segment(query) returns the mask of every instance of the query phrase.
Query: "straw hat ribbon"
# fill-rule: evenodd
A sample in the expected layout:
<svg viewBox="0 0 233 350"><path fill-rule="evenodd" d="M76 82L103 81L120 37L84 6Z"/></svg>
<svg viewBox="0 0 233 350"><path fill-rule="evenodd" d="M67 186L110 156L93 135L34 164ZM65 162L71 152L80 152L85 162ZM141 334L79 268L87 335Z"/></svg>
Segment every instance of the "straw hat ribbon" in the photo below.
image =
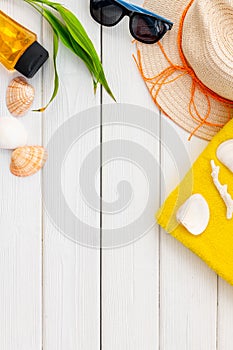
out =
<svg viewBox="0 0 233 350"><path fill-rule="evenodd" d="M137 42L137 59L134 57L143 78L157 106L170 118L185 129L190 132L190 138L194 135L204 139L209 140L220 130L233 115L233 0L166 0L162 1L152 0L146 0L144 7L168 18L174 22L173 29L166 34L161 42L150 46Z"/></svg>

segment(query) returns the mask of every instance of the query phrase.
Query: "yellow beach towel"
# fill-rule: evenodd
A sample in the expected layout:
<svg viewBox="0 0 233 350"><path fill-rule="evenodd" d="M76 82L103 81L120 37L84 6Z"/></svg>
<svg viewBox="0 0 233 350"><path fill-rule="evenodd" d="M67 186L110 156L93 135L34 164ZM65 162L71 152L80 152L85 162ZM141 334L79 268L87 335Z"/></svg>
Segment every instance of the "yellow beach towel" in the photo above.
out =
<svg viewBox="0 0 233 350"><path fill-rule="evenodd" d="M226 217L226 206L214 184L211 174L212 170L210 161L214 159L215 165L220 166L219 181L223 184L228 184L228 191L233 199L233 173L220 163L216 156L216 151L219 145L226 140L233 139L233 120L231 120L213 139L199 157L178 187L172 192L156 215L158 223L169 233L204 260L219 275L233 285L233 219L229 220ZM194 193L200 193L206 200L209 206L210 212L210 220L207 228L201 235L195 236L191 234L181 225L177 223L176 216L177 209Z"/></svg>

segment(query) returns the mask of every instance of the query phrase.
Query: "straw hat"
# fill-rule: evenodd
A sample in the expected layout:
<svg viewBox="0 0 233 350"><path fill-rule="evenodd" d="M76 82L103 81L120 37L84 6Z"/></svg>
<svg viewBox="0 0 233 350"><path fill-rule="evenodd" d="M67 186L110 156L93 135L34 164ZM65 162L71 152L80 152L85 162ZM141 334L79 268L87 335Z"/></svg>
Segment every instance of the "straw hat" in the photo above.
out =
<svg viewBox="0 0 233 350"><path fill-rule="evenodd" d="M161 1L155 0L146 0L144 6L150 10L163 16L174 22L174 26L159 43L152 45L137 43L138 54L137 61L139 68L155 102L165 114L190 133L207 140L211 139L233 115L233 0L165 0Z"/></svg>

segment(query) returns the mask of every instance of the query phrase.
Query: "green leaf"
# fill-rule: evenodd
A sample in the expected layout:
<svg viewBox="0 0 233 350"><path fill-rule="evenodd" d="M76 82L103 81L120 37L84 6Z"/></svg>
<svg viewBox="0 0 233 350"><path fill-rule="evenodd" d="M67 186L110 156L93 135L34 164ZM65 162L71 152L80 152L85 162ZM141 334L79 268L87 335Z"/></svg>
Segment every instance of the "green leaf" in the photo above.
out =
<svg viewBox="0 0 233 350"><path fill-rule="evenodd" d="M43 107L37 110L35 110L33 111L41 112L45 111L49 105L54 99L56 96L58 92L59 86L59 77L58 75L56 62L58 51L59 43L59 39L58 34L55 29L53 33L53 55L54 73L54 89L51 97L48 103Z"/></svg>
<svg viewBox="0 0 233 350"><path fill-rule="evenodd" d="M96 63L99 63L99 58L93 44L87 34L81 23L78 19L72 12L65 8L61 5L56 5L55 7L60 14L66 24L69 31L72 36L87 53L93 56L97 61Z"/></svg>
<svg viewBox="0 0 233 350"><path fill-rule="evenodd" d="M57 31L58 34L60 39L64 45L76 55L78 55L84 62L89 70L91 74L95 74L95 71L91 59L81 47L74 41L66 27L52 12L46 9L44 9L44 16L48 21L53 28L53 29Z"/></svg>
<svg viewBox="0 0 233 350"><path fill-rule="evenodd" d="M40 110L44 110L50 104L57 94L59 82L56 64L58 46L59 38L64 45L84 62L91 74L94 86L94 90L95 92L99 82L102 85L111 97L115 100L111 90L107 82L101 62L92 42L78 18L70 11L58 3L47 0L24 0L36 9L48 22L51 26L54 32L54 50L53 59L55 72L54 85L54 92L48 104ZM49 7L57 11L60 15L64 23L52 12L40 4L42 4Z"/></svg>
<svg viewBox="0 0 233 350"><path fill-rule="evenodd" d="M31 4L48 22L51 26L58 34L60 39L65 46L69 49L76 55L80 57L84 62L89 70L91 74L93 79L94 89L96 89L97 82L96 82L94 77L96 74L95 69L93 66L91 58L87 55L85 51L76 43L72 37L64 24L50 11L39 4L33 5L35 4ZM31 0L26 0L24 1L28 2Z"/></svg>
<svg viewBox="0 0 233 350"><path fill-rule="evenodd" d="M46 5L50 7L55 9L54 5L58 5L60 3L44 0L25 0L23 1L34 3L36 3L37 6L37 3L41 3Z"/></svg>
<svg viewBox="0 0 233 350"><path fill-rule="evenodd" d="M98 82L100 82L111 97L115 100L115 98L107 82L103 69L101 62L97 53L91 41L82 25L75 15L70 11L61 5L55 5L55 7L59 12L65 23L70 33L73 38L86 52L92 59L94 66L96 69L97 74L95 75Z"/></svg>
<svg viewBox="0 0 233 350"><path fill-rule="evenodd" d="M94 77L95 77L96 73L91 59L82 48L76 43L72 37L64 24L50 11L44 8L43 13L44 16L53 28L53 29L57 31L58 34L60 39L64 45L76 55L80 57L83 60L87 67L93 79L94 89L96 88L96 84L97 84Z"/></svg>

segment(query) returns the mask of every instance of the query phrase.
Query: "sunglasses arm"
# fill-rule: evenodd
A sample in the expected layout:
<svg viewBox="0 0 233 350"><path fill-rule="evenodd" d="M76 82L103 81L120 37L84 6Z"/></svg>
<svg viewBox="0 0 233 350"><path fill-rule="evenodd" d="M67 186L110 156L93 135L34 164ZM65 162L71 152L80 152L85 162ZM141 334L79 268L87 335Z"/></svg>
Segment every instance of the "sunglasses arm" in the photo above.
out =
<svg viewBox="0 0 233 350"><path fill-rule="evenodd" d="M157 19L165 22L172 26L173 24L173 23L165 18L158 15L154 13L139 6L137 6L133 4L128 3L123 0L116 0L114 1L121 5L128 9L128 10L137 12L143 14L147 14L156 18Z"/></svg>

